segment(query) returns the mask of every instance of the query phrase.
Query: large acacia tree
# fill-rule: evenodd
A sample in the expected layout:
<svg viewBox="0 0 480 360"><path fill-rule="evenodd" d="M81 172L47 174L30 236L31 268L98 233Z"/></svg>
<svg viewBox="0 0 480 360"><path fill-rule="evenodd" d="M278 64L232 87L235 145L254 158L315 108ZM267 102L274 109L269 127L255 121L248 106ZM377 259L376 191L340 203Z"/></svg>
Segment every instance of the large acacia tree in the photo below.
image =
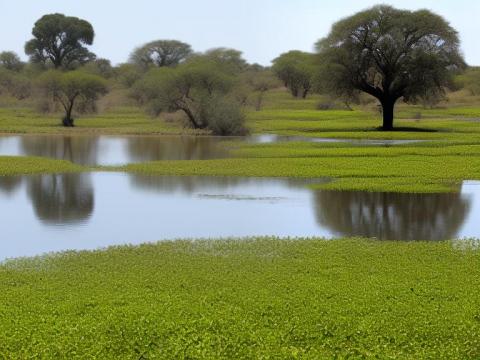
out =
<svg viewBox="0 0 480 360"><path fill-rule="evenodd" d="M47 64L52 64L54 68L70 68L77 64L82 64L95 58L95 55L86 48L86 45L92 45L94 38L94 31L92 25L87 21L74 17L69 17L59 13L46 15L39 19L35 24L32 31L33 38L26 43L25 48L26 55L29 55L32 62Z"/></svg>
<svg viewBox="0 0 480 360"><path fill-rule="evenodd" d="M176 40L157 40L148 43L134 50L130 57L131 62L143 68L148 68L152 66L162 67L167 66L175 66L186 60L193 52L190 45Z"/></svg>
<svg viewBox="0 0 480 360"><path fill-rule="evenodd" d="M433 94L442 94L451 77L453 70L463 67L464 63L459 48L459 38L457 32L441 17L427 10L412 11L400 10L381 4L335 23L329 35L316 44L322 66L319 78L324 89L336 95L350 97L356 92L365 92L378 99L383 109L383 130L393 130L394 106L398 99L402 98L407 102L413 102Z"/></svg>

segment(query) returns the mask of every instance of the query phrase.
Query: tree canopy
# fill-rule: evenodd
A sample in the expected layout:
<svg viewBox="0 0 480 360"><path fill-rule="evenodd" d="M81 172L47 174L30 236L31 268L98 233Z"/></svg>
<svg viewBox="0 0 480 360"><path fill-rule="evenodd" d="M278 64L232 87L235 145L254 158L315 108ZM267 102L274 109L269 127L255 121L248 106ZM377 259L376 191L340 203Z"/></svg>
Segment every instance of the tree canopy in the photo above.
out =
<svg viewBox="0 0 480 360"><path fill-rule="evenodd" d="M340 96L351 96L356 92L364 92L378 99L383 109L383 130L392 130L395 101L402 97L406 102L415 102L425 96L443 93L446 85L451 81L453 71L465 65L459 49L459 40L457 32L441 17L427 10L412 11L400 10L381 4L335 23L328 36L317 43L320 65L319 78L323 87L328 91Z"/></svg>
<svg viewBox="0 0 480 360"><path fill-rule="evenodd" d="M5 51L0 53L0 66L8 70L17 72L23 69L24 64L16 53L12 51Z"/></svg>
<svg viewBox="0 0 480 360"><path fill-rule="evenodd" d="M74 111L81 112L94 109L96 100L107 92L107 87L104 79L98 76L79 71L63 72L52 70L41 75L38 81L40 88L48 98L61 105L65 112L65 116L63 119L63 125L69 127L74 127L74 120L72 116Z"/></svg>
<svg viewBox="0 0 480 360"><path fill-rule="evenodd" d="M134 85L132 91L135 98L148 106L152 113L157 115L163 112L173 112L180 111L184 113L190 125L196 129L209 129L218 135L235 134L244 131L243 126L244 119L238 103L231 94L236 84L235 76L230 72L231 68L226 62L222 64L207 56L197 56L175 68L164 67L157 69L152 69L140 80Z"/></svg>
<svg viewBox="0 0 480 360"><path fill-rule="evenodd" d="M176 40L157 40L148 43L134 50L130 57L131 62L147 70L151 66L163 67L166 66L175 66L186 60L193 52L190 45Z"/></svg>
<svg viewBox="0 0 480 360"><path fill-rule="evenodd" d="M274 72L295 97L300 97L305 98L311 90L313 85L314 63L314 55L310 53L294 50L283 54L273 60L273 64L272 68Z"/></svg>
<svg viewBox="0 0 480 360"><path fill-rule="evenodd" d="M26 55L29 55L32 62L46 64L51 64L55 69L64 68L68 69L87 62L95 58L95 55L89 51L86 45L92 45L94 38L94 31L92 25L87 21L74 17L70 17L57 13L43 16L35 24L32 31L33 38L26 43L25 48Z"/></svg>

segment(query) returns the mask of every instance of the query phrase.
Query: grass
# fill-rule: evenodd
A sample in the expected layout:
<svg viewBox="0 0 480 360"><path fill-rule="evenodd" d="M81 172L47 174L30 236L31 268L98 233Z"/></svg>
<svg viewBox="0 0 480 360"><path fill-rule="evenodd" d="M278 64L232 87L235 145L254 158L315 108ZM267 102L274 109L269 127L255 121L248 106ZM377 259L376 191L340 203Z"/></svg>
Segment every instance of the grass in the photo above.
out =
<svg viewBox="0 0 480 360"><path fill-rule="evenodd" d="M189 135L204 134L201 132L184 128L175 123L170 123L161 119L154 119L145 114L141 109L130 107L119 107L114 110L110 110L98 115L84 116L75 121L75 128L67 128L60 126L61 114L55 114L42 115L32 109L26 108L0 108L0 133L41 134L95 134L118 135L176 135L185 134Z"/></svg>
<svg viewBox="0 0 480 360"><path fill-rule="evenodd" d="M318 178L333 178L350 179L323 185L325 189L346 190L350 188L346 184L356 184L349 189L373 191L431 192L459 190L457 186L451 187L465 179L473 180L480 179L480 156L457 156L453 155L433 156L418 155L382 156L382 149L378 149L374 156L357 156L335 155L308 157L252 157L214 160L179 161L163 161L140 164L129 164L118 170L161 175L195 175L228 176L283 177Z"/></svg>
<svg viewBox="0 0 480 360"><path fill-rule="evenodd" d="M86 168L82 166L74 164L68 161L51 159L38 157L18 157L0 156L0 176L9 176L48 173L64 173L84 171Z"/></svg>
<svg viewBox="0 0 480 360"><path fill-rule="evenodd" d="M0 358L99 358L104 359L191 358L237 359L242 358L294 358L317 359L322 358L471 359L480 357L480 269L480 251L475 248L449 242L431 243L421 242L409 243L379 242L357 239L326 241L319 239L284 240L267 238L241 240L179 241L132 247L127 246L92 252L66 253L38 258L12 260L0 266Z"/></svg>

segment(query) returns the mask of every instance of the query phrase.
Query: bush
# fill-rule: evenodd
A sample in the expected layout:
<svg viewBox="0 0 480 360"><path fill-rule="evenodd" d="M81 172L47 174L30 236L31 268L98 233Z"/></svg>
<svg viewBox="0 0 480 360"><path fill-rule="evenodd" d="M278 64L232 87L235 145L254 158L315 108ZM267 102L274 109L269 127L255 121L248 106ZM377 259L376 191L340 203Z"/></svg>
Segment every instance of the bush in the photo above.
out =
<svg viewBox="0 0 480 360"><path fill-rule="evenodd" d="M19 100L27 99L31 94L32 85L30 80L25 76L16 72L0 68L0 94L5 93L10 95Z"/></svg>
<svg viewBox="0 0 480 360"><path fill-rule="evenodd" d="M226 97L215 97L205 101L205 102L202 108L201 115L202 120L215 135L245 135L247 132L245 125L245 116L239 104L235 101Z"/></svg>

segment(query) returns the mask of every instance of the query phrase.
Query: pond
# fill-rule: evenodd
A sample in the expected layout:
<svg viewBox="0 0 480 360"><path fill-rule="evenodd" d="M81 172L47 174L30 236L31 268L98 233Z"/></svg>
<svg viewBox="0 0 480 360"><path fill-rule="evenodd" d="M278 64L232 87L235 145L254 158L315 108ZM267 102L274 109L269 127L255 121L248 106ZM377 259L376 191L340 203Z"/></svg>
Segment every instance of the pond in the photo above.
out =
<svg viewBox="0 0 480 360"><path fill-rule="evenodd" d="M437 240L480 236L480 182L465 182L459 193L437 194L410 194L318 191L307 187L312 181L283 179L212 177L162 177L99 172L75 174L57 174L15 177L0 177L0 209L3 224L0 245L0 259L33 255L70 249L93 249L120 244L135 244L166 239L236 237L270 235L285 237L321 236L325 237L362 236L396 240Z"/></svg>
<svg viewBox="0 0 480 360"><path fill-rule="evenodd" d="M407 144L416 140L354 140L284 136L266 134L264 135L256 135L244 138L233 137L193 136L103 136L81 135L68 136L60 135L40 135L0 136L0 155L19 156L38 156L66 160L83 165L119 165L129 163L162 160L194 160L224 158L229 156L228 148L222 144L226 141L237 140L254 143L295 142L347 142L362 145L381 145L388 146L398 144Z"/></svg>

